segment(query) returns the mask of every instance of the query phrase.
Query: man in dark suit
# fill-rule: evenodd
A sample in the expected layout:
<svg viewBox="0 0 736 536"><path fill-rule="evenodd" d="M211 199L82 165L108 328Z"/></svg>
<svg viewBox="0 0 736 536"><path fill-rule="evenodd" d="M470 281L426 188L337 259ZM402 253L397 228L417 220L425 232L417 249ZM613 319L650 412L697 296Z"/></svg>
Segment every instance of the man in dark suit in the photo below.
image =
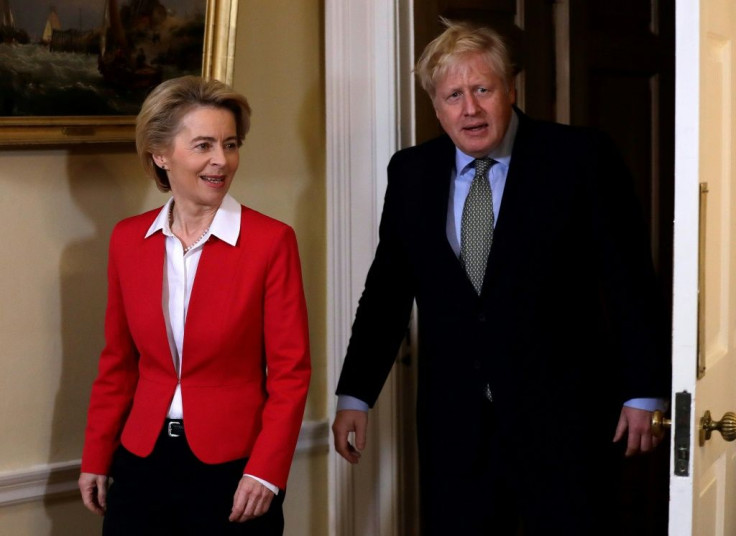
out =
<svg viewBox="0 0 736 536"><path fill-rule="evenodd" d="M651 412L668 397L668 364L661 347L662 328L647 237L628 172L608 138L591 130L534 121L516 109L512 67L504 41L492 30L446 21L447 29L426 48L415 69L447 135L395 154L388 167L388 184L380 229L380 240L359 305L337 392L340 396L333 430L337 452L355 464L366 442L367 410L374 404L390 370L416 299L419 323L418 431L423 535L515 534L521 525L525 535L598 535L618 533L617 468L624 454L650 451L657 443L650 426ZM355 433L355 448L349 442L349 433Z"/></svg>

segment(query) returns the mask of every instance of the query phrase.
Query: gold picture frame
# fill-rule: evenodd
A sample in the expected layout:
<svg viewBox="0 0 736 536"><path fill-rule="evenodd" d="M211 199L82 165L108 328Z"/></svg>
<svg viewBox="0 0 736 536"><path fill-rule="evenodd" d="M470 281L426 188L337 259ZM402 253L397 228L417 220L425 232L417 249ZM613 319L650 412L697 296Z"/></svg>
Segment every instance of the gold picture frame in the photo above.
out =
<svg viewBox="0 0 736 536"><path fill-rule="evenodd" d="M135 115L91 115L89 116L0 116L0 147L6 147L36 145L58 145L84 143L109 143L134 141ZM232 83L237 13L237 0L206 0L205 29L202 46L202 76L221 80L227 83Z"/></svg>

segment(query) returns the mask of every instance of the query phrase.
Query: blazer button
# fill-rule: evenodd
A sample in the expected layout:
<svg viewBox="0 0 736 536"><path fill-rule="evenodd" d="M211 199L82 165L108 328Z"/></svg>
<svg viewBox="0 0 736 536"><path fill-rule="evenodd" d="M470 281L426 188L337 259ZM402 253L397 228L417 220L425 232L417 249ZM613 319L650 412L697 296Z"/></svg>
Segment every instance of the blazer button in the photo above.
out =
<svg viewBox="0 0 736 536"><path fill-rule="evenodd" d="M481 312L481 313L478 314L477 319L479 323L485 323L487 320L487 318L485 314Z"/></svg>
<svg viewBox="0 0 736 536"><path fill-rule="evenodd" d="M474 370L479 371L481 368L481 363L479 359L475 359L474 361L473 359L473 366Z"/></svg>

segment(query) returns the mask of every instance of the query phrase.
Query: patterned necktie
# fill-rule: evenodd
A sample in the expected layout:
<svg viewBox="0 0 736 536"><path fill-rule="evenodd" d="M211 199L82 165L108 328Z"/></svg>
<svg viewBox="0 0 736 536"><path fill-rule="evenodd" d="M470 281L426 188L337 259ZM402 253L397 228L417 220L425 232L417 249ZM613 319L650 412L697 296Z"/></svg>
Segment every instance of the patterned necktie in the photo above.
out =
<svg viewBox="0 0 736 536"><path fill-rule="evenodd" d="M488 175L488 171L495 161L489 158L475 159L475 175L465 202L462 216L460 261L477 293L480 294L493 239L493 233L494 219L492 193Z"/></svg>

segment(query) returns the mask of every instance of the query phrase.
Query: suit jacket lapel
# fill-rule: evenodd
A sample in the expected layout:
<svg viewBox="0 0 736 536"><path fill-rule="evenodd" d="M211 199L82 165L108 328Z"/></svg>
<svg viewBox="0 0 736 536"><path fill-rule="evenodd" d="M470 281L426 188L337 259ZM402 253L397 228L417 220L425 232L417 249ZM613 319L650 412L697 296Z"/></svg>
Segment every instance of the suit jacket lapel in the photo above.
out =
<svg viewBox="0 0 736 536"><path fill-rule="evenodd" d="M419 190L422 196L423 216L423 225L429 236L433 250L439 252L437 261L447 264L452 273L467 280L465 272L447 237L447 226L448 208L451 182L454 175L455 155L455 147L449 137L444 135L440 150L434 151L424 160L423 177ZM468 279L468 288L472 290L472 285Z"/></svg>
<svg viewBox="0 0 736 536"><path fill-rule="evenodd" d="M534 164L534 158L526 154L529 144L530 131L534 128L531 120L522 113L516 109L519 119L519 125L515 140L509 169L501 205L495 229L493 242L484 279L484 296L487 289L496 283L503 267L513 262L514 252L523 245L518 243L521 237L519 232L528 222L531 198L529 189L534 187L528 183L534 174L530 169Z"/></svg>

